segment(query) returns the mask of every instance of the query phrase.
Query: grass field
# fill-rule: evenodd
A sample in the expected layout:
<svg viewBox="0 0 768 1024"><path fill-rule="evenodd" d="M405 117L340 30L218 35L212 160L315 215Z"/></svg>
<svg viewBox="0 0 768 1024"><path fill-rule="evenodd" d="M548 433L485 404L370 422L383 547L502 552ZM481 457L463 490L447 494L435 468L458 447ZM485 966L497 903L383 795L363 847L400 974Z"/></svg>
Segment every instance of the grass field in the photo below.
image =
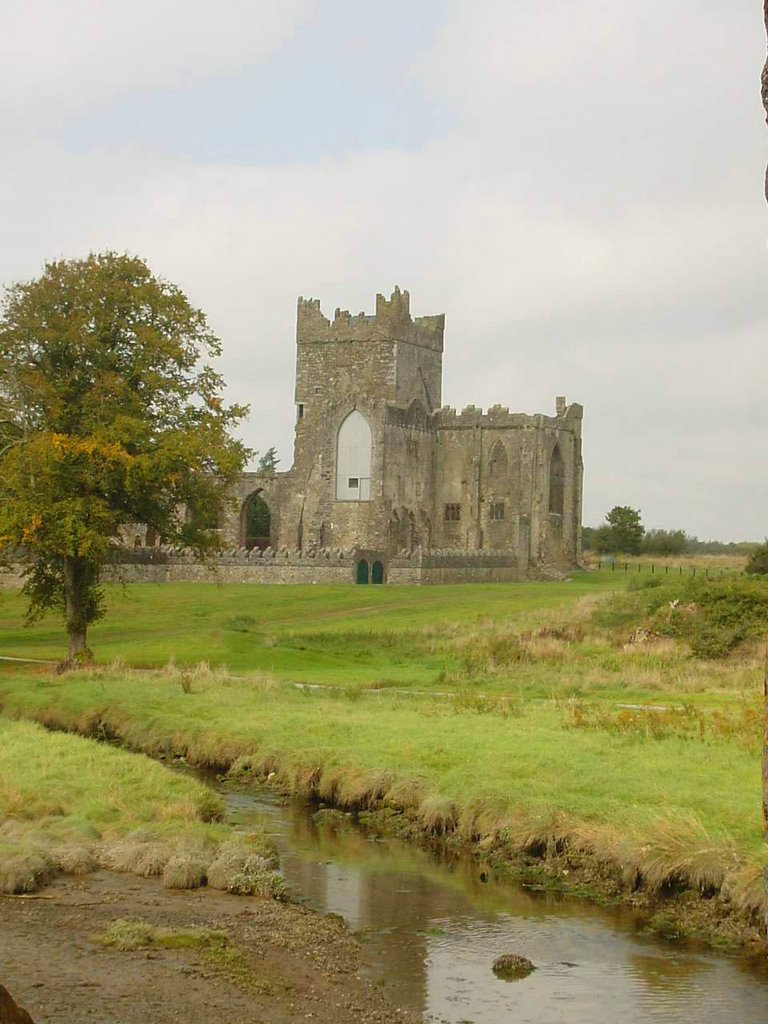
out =
<svg viewBox="0 0 768 1024"><path fill-rule="evenodd" d="M765 905L759 873L766 856L760 828L761 651L756 641L715 662L693 658L687 645L671 638L634 638L640 592L613 599L617 581L606 574L580 574L572 582L429 588L142 586L109 589L109 617L92 632L97 656L123 661L58 678L44 667L4 666L0 672L0 703L6 716L25 718L87 734L111 734L152 755L184 754L194 762L270 773L290 789L353 808L384 804L406 811L427 829L520 849L565 844L655 888L681 882L703 890L723 892L753 915ZM56 659L61 653L61 626L55 619L21 628L22 601L6 594L0 604L2 654ZM334 684L332 689L295 688L292 682Z"/></svg>
<svg viewBox="0 0 768 1024"><path fill-rule="evenodd" d="M233 672L262 670L282 679L339 684L398 683L428 685L455 666L456 659L440 642L445 632L482 623L536 621L540 616L616 586L612 581L582 572L570 582L420 588L416 587L268 586L197 584L107 586L107 617L88 633L97 659L104 664L119 658L132 666L159 667L171 660L192 666L204 660L213 666L225 665ZM65 651L65 636L60 618L52 616L28 628L23 625L24 601L16 592L0 592L0 655L59 660Z"/></svg>
<svg viewBox="0 0 768 1024"><path fill-rule="evenodd" d="M595 625L595 611L601 600L628 583L605 574L579 574L571 582L425 588L285 587L218 586L202 584L108 588L108 615L92 632L92 643L99 663L121 662L130 667L193 666L202 662L238 675L259 672L277 681L328 684L353 689L389 688L452 692L493 692L540 698L591 697L623 702L652 701L673 693L675 700L707 705L737 704L759 687L760 654L702 664L675 643L625 644L632 632L633 620L606 627ZM23 600L18 594L0 593L0 655L57 660L63 653L63 628L54 616L27 629L23 625ZM0 674L12 664L0 662Z"/></svg>

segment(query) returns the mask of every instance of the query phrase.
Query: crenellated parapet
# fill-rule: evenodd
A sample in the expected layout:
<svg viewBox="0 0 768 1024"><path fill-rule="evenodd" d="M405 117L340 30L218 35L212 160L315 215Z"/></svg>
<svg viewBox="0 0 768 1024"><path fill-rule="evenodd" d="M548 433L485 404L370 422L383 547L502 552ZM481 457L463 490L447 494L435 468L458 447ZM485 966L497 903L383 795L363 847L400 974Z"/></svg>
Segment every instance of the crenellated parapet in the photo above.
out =
<svg viewBox="0 0 768 1024"><path fill-rule="evenodd" d="M211 567L234 564L247 565L277 563L293 565L314 565L320 563L339 565L353 565L357 553L352 550L321 548L302 550L285 546L277 548L259 548L231 547L218 552L209 563ZM191 549L177 549L165 546L130 548L114 547L109 564L146 565L199 564L199 558Z"/></svg>
<svg viewBox="0 0 768 1024"><path fill-rule="evenodd" d="M397 286L388 300L381 294L376 295L376 312L372 315L361 312L354 316L348 311L337 308L332 321L322 313L319 299L299 297L297 308L297 344L320 344L332 342L357 342L390 340L401 341L442 352L445 321L444 315L412 317L410 311L410 297L408 291L401 291Z"/></svg>
<svg viewBox="0 0 768 1024"><path fill-rule="evenodd" d="M578 404L566 405L564 400L557 399L556 416L510 412L509 408L499 404L492 406L486 411L473 405L467 406L460 411L446 405L434 413L435 424L438 430L472 429L480 428L539 429L545 428L560 429L571 429L575 423L581 421L583 413L582 407Z"/></svg>

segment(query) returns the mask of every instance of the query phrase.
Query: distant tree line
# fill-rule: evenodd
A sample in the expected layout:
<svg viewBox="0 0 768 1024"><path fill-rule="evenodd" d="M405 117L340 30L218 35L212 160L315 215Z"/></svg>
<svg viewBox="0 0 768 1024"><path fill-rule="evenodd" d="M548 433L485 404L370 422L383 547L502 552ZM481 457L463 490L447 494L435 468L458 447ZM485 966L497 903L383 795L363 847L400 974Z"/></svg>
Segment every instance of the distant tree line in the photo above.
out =
<svg viewBox="0 0 768 1024"><path fill-rule="evenodd" d="M582 548L601 554L640 554L662 556L671 556L687 554L714 554L751 555L762 546L756 542L743 541L737 542L725 542L713 540L701 540L682 529L654 529L646 531L641 520L640 510L625 506L616 506L606 514L606 524L596 527L583 527L582 532Z"/></svg>

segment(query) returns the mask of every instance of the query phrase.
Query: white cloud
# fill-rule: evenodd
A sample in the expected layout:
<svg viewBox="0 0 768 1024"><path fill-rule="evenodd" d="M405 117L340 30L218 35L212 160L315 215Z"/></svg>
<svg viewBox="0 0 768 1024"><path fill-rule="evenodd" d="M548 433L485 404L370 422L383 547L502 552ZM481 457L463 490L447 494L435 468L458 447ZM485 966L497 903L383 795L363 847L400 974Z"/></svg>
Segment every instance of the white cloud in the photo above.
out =
<svg viewBox="0 0 768 1024"><path fill-rule="evenodd" d="M311 9L311 0L185 0L184 4L167 0L11 0L0 7L0 107L33 113L38 104L54 104L60 109L102 103L131 90L179 89L214 74L237 73L282 46Z"/></svg>
<svg viewBox="0 0 768 1024"><path fill-rule="evenodd" d="M761 393L766 376L765 237L767 219L760 191L765 145L755 82L763 48L759 15L746 17L741 0L725 14L712 7L694 23L691 0L672 11L662 2L616 4L556 2L504 3L454 0L448 21L424 63L424 81L462 114L451 134L409 152L374 149L287 166L203 165L130 149L75 154L45 139L10 153L0 168L0 216L11 244L0 251L0 279L32 275L45 258L107 247L138 252L157 271L182 285L225 341L223 367L234 398L254 406L247 440L262 451L275 442L289 463L292 436L295 299L299 293L321 298L324 308L372 309L374 293L399 284L410 289L415 313L447 312L444 398L456 405L500 402L525 411L551 411L556 393L585 404L586 522L594 524L613 503L638 505L651 526L681 526L702 536L761 537L765 532L768 478L759 473L768 419ZM153 43L143 68L100 69L91 87L106 91L176 83L185 66L226 69L214 25L211 51L189 26L169 71L160 66L160 43ZM276 46L295 22L255 6ZM165 46L173 36L171 6L162 8ZM230 59L244 61L253 53L236 40ZM71 97L85 88L79 71L70 80ZM744 68L754 28L755 67Z"/></svg>

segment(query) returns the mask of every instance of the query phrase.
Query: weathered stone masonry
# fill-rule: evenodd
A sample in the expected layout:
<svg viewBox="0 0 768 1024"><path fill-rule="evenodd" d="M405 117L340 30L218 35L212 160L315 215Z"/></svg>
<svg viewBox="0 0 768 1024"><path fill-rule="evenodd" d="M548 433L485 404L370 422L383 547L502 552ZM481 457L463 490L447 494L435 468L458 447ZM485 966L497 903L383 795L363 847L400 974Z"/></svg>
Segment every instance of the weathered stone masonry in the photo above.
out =
<svg viewBox="0 0 768 1024"><path fill-rule="evenodd" d="M332 321L323 314L318 300L299 298L297 316L296 421L293 468L270 477L246 473L237 490L238 510L222 527L227 541L244 556L248 502L256 495L270 510L269 546L274 552L289 552L295 580L316 576L319 552L342 552L352 580L360 560L380 564L384 579L419 582L523 578L533 573L571 568L578 561L582 494L581 407L557 398L555 416L514 414L498 405L485 412L470 406L459 413L441 405L444 316L411 317L409 294L396 289L389 300L378 294L374 316L337 310ZM264 579L266 563L251 560L254 579Z"/></svg>

